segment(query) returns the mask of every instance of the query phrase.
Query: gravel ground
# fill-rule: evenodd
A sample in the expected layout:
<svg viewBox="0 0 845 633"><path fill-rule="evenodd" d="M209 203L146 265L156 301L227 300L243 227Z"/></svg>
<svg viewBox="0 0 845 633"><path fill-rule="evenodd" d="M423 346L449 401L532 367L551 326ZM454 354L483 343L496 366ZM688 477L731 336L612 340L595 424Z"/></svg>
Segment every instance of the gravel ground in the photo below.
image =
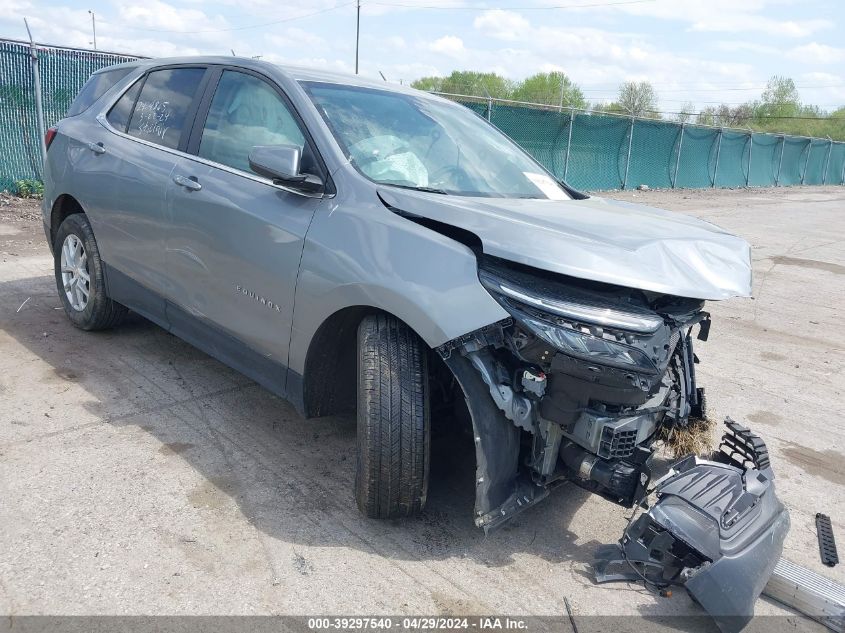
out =
<svg viewBox="0 0 845 633"><path fill-rule="evenodd" d="M473 465L463 452L436 445L428 507L418 520L378 522L361 518L352 502L355 420L341 417L304 421L284 401L137 316L111 333L85 333L72 328L60 309L36 203L0 196L0 557L0 614L480 614L561 615L566 596L575 615L636 615L655 616L702 613L680 590L667 600L637 585L594 586L587 566L596 545L617 540L627 522L625 510L569 485L488 538L471 523ZM845 429L839 419L845 404L845 187L808 187L760 190L613 192L609 196L663 207L705 218L747 238L753 245L755 299L714 303L710 342L698 346L700 383L706 386L713 418L729 415L761 432L771 448L779 493L793 516L784 556L845 584L844 566L829 569L820 565L814 525L816 511L831 515L841 549L845 543ZM790 614L765 598L757 604L757 614ZM715 630L706 619L685 624L686 630ZM792 617L790 628L814 630L813 623Z"/></svg>

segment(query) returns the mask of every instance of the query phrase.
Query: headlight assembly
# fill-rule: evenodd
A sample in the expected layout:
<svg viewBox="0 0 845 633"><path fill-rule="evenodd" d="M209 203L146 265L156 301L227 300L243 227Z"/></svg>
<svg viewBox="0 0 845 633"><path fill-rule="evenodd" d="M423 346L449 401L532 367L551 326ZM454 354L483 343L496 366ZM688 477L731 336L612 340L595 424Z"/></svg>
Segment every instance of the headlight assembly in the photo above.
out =
<svg viewBox="0 0 845 633"><path fill-rule="evenodd" d="M588 305L562 299L539 296L525 291L483 270L479 274L480 281L488 290L531 306L539 310L579 322L640 333L654 333L663 323L663 319L657 315L624 311L608 307Z"/></svg>
<svg viewBox="0 0 845 633"><path fill-rule="evenodd" d="M482 269L479 274L480 281L523 328L553 347L571 356L604 365L653 374L658 372L654 362L644 351L627 343L622 339L637 335L648 337L658 331L664 324L663 318L656 314L645 311L629 311L605 305L593 305L566 297L551 297L516 284ZM619 341L604 337L601 332L596 332L596 327L617 331Z"/></svg>
<svg viewBox="0 0 845 633"><path fill-rule="evenodd" d="M657 373L656 367L642 351L627 345L601 338L563 326L532 317L514 310L512 314L517 321L532 333L557 349L572 356L605 365L632 369L648 373Z"/></svg>

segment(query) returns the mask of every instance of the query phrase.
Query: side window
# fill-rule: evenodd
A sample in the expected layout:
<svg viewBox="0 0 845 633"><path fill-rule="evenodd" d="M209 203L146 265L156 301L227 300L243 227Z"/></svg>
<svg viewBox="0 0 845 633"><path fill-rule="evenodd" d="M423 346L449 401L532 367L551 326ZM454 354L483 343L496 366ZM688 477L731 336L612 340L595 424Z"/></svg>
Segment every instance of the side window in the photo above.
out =
<svg viewBox="0 0 845 633"><path fill-rule="evenodd" d="M109 122L114 128L124 132L126 131L132 111L134 105L143 83L141 78L134 83L130 89L126 91L110 110L106 117Z"/></svg>
<svg viewBox="0 0 845 633"><path fill-rule="evenodd" d="M302 151L306 145L303 133L285 102L267 82L248 74L228 70L223 72L211 103L203 131L198 152L198 156L244 171L250 171L248 156L252 147L259 145L298 145ZM303 171L307 171L308 163L314 162L309 157L303 156Z"/></svg>
<svg viewBox="0 0 845 633"><path fill-rule="evenodd" d="M170 148L177 148L183 130L187 123L187 115L205 71L203 68L177 68L150 72L142 86L129 123L127 134Z"/></svg>
<svg viewBox="0 0 845 633"><path fill-rule="evenodd" d="M107 91L130 72L135 69L130 66L107 71L100 72L93 74L83 86L71 104L67 112L68 117L75 116L85 111Z"/></svg>

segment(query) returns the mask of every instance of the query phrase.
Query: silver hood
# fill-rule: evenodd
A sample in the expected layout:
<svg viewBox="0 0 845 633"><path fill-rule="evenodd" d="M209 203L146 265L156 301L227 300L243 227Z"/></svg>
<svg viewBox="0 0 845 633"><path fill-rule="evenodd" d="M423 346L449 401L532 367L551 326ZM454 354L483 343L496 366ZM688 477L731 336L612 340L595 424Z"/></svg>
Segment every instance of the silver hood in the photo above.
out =
<svg viewBox="0 0 845 633"><path fill-rule="evenodd" d="M679 296L710 300L751 296L751 273L750 248L747 242L707 222L688 216L630 203L593 197L582 200L507 199L451 196L381 186L379 195L385 204L396 211L454 226L472 232L481 240L484 253L541 269L574 277Z"/></svg>

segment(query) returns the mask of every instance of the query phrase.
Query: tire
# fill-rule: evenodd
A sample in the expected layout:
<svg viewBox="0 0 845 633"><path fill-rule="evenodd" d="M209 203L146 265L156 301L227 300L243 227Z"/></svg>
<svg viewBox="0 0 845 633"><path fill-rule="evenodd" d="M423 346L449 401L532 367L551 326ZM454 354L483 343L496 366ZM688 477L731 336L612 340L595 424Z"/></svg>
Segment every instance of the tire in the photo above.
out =
<svg viewBox="0 0 845 633"><path fill-rule="evenodd" d="M103 265L90 223L83 213L69 215L62 223L58 229L53 247L54 257L54 270L58 293L66 315L74 326L87 331L107 329L115 326L123 319L128 311L125 307L110 299L106 292ZM66 290L62 267L63 250L67 248L75 253L74 257L67 256L66 261L79 265L65 268L68 275L78 279ZM78 243L81 249L77 250L70 248ZM88 282L84 281L84 275L88 275ZM84 291L86 288L88 293L86 298Z"/></svg>
<svg viewBox="0 0 845 633"><path fill-rule="evenodd" d="M419 513L425 505L428 485L430 441L430 423L427 355L424 343L409 327L394 317L386 315L372 315L364 318L358 329L357 462L355 485L356 502L361 512L368 517L381 519L407 517Z"/></svg>

